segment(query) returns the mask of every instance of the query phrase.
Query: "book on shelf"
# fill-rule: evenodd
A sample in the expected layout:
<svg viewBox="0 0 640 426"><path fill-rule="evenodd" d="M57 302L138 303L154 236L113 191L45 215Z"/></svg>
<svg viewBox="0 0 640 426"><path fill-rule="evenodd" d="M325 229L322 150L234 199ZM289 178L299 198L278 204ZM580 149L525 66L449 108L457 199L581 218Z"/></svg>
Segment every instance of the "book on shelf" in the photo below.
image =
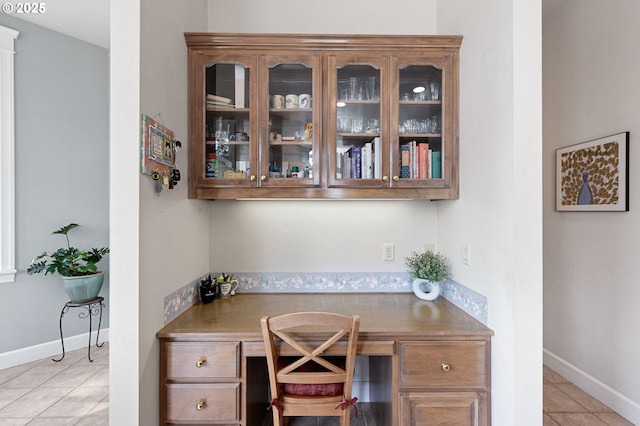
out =
<svg viewBox="0 0 640 426"><path fill-rule="evenodd" d="M353 179L358 179L362 178L362 147L354 146L349 148L348 152L350 156L351 162L351 170L350 177Z"/></svg>
<svg viewBox="0 0 640 426"><path fill-rule="evenodd" d="M235 108L235 106L231 104L222 103L218 102L211 102L207 101L206 103L206 107L209 108Z"/></svg>
<svg viewBox="0 0 640 426"><path fill-rule="evenodd" d="M381 178L382 165L381 162L381 143L379 137L375 137L373 141L373 177L377 179Z"/></svg>
<svg viewBox="0 0 640 426"><path fill-rule="evenodd" d="M245 106L245 68L241 65L235 64L235 108L244 108Z"/></svg>
<svg viewBox="0 0 640 426"><path fill-rule="evenodd" d="M432 175L433 179L442 178L442 153L439 151L433 151L432 154Z"/></svg>
<svg viewBox="0 0 640 426"><path fill-rule="evenodd" d="M419 169L419 178L425 179L430 178L429 171L429 157L430 159L429 150L429 143L419 143L418 145Z"/></svg>
<svg viewBox="0 0 640 426"><path fill-rule="evenodd" d="M414 179L418 177L418 155L416 147L417 147L417 141L413 140L409 142L410 150L410 178Z"/></svg>
<svg viewBox="0 0 640 426"><path fill-rule="evenodd" d="M401 174L401 178L410 178L410 148L409 144L405 144L400 146L401 152L401 168L400 170Z"/></svg>
<svg viewBox="0 0 640 426"><path fill-rule="evenodd" d="M362 179L369 179L373 178L373 173L372 152L373 146L372 142L368 142L363 145L361 153L362 161Z"/></svg>
<svg viewBox="0 0 640 426"><path fill-rule="evenodd" d="M231 105L233 103L232 99L212 94L207 94L207 101L219 102L222 103Z"/></svg>

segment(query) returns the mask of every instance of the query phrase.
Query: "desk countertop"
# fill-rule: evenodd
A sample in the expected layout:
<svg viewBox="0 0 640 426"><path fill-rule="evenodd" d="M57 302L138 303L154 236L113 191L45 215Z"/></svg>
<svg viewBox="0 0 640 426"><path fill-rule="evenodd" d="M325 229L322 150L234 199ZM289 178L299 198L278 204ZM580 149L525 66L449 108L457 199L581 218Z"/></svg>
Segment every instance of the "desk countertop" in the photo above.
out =
<svg viewBox="0 0 640 426"><path fill-rule="evenodd" d="M217 299L208 304L197 303L165 326L157 334L157 338L168 338L218 340L233 337L234 339L261 340L260 318L265 315L272 316L299 311L321 311L338 313L347 315L358 314L361 318L360 332L361 340L366 340L368 336L379 339L387 336L392 339L403 338L409 339L413 336L448 337L461 338L475 336L490 336L494 334L489 328L442 297L432 302L420 300L410 293L240 293L225 299Z"/></svg>

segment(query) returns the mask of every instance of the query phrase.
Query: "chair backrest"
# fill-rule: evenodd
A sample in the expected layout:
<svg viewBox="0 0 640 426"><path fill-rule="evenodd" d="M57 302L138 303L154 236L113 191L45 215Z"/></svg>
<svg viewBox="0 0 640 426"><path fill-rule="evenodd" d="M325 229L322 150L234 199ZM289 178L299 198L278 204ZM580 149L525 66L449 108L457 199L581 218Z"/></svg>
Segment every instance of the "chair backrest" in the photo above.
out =
<svg viewBox="0 0 640 426"><path fill-rule="evenodd" d="M359 329L360 318L356 315L350 316L321 312L297 312L274 317L262 317L261 322L268 366L271 393L273 398L279 398L283 384L342 384L342 398L350 401ZM280 355L292 356L298 359L284 366L277 363ZM336 362L334 356L345 362Z"/></svg>

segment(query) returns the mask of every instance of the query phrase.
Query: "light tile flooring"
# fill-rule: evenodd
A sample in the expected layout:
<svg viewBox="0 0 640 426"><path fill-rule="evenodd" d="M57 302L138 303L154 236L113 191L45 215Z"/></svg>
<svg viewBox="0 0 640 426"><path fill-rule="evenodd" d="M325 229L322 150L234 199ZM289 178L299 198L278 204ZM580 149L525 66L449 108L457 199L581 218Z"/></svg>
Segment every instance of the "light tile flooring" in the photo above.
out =
<svg viewBox="0 0 640 426"><path fill-rule="evenodd" d="M56 363L49 358L0 371L0 424L4 426L72 426L108 426L108 352L108 342L101 348L91 346L92 364L88 361L86 348L68 352L62 362ZM635 426L549 368L544 366L544 383L543 406L544 426ZM376 426L366 403L358 403L358 419L352 410L351 426ZM289 422L289 426L326 426L338 424L336 418L296 418Z"/></svg>
<svg viewBox="0 0 640 426"><path fill-rule="evenodd" d="M72 426L108 426L108 397L109 389L108 342L100 348L91 345L91 356L94 361L89 363L86 348L68 352L62 361L54 362L49 358L6 369L0 371L0 425L7 426Z"/></svg>
<svg viewBox="0 0 640 426"><path fill-rule="evenodd" d="M543 406L544 426L634 426L633 424L588 394L548 367L544 366L543 377Z"/></svg>
<svg viewBox="0 0 640 426"><path fill-rule="evenodd" d="M335 417L289 417L285 419L285 426L339 426L339 418ZM375 420L369 409L368 403L356 403L358 410L358 418L355 417L355 411L351 408L350 426L376 426ZM263 426L273 425L270 413L265 419Z"/></svg>

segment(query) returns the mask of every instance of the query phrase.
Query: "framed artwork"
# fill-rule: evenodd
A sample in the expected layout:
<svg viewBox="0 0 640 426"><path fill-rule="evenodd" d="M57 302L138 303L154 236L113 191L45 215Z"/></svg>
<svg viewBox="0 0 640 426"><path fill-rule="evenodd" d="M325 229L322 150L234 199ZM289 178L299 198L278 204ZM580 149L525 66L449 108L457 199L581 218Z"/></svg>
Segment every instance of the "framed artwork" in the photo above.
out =
<svg viewBox="0 0 640 426"><path fill-rule="evenodd" d="M163 175L169 175L175 167L175 141L174 132L144 114L142 114L141 145L141 172L150 175L155 171Z"/></svg>
<svg viewBox="0 0 640 426"><path fill-rule="evenodd" d="M616 134L563 148L556 149L556 211L629 211L628 168L629 131Z"/></svg>

